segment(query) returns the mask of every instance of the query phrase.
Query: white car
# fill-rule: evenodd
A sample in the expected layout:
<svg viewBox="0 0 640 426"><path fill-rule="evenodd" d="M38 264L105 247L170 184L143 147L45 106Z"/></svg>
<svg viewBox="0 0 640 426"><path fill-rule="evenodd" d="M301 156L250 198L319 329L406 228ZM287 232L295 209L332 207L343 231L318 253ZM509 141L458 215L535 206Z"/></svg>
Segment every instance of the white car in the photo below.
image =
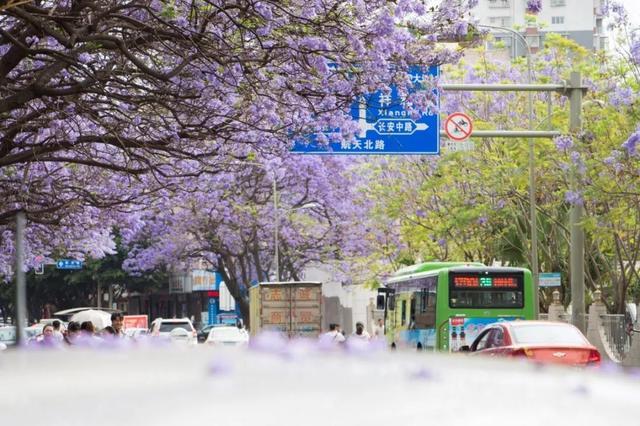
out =
<svg viewBox="0 0 640 426"><path fill-rule="evenodd" d="M149 331L145 328L128 328L124 330L125 335L130 338L136 340L143 338L144 338L148 335Z"/></svg>
<svg viewBox="0 0 640 426"><path fill-rule="evenodd" d="M176 342L181 342L189 344L197 345L197 332L193 326L189 318L173 319L156 318L151 324L150 333L152 337L159 337L169 339Z"/></svg>
<svg viewBox="0 0 640 426"><path fill-rule="evenodd" d="M11 325L10 325L0 327L0 344L7 346L15 345L16 341L16 327Z"/></svg>
<svg viewBox="0 0 640 426"><path fill-rule="evenodd" d="M249 334L245 329L241 329L235 326L221 326L217 327L213 327L210 331L206 343L212 345L246 346L249 341Z"/></svg>

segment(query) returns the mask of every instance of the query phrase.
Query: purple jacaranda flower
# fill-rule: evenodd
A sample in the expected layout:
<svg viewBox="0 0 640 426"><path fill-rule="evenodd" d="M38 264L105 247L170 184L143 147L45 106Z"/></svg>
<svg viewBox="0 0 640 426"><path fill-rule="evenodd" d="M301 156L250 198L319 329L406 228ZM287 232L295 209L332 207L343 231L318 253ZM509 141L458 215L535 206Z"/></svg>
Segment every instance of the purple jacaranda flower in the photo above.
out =
<svg viewBox="0 0 640 426"><path fill-rule="evenodd" d="M576 165L580 165L581 161L581 156L579 152L575 151L572 151L570 155L571 161Z"/></svg>
<svg viewBox="0 0 640 426"><path fill-rule="evenodd" d="M640 368L635 367L630 369L625 370L627 375L628 376L632 378L640 380Z"/></svg>
<svg viewBox="0 0 640 426"><path fill-rule="evenodd" d="M229 375L233 370L233 366L231 362L226 358L221 357L217 357L209 363L207 367L207 374L210 376L222 376Z"/></svg>
<svg viewBox="0 0 640 426"><path fill-rule="evenodd" d="M588 396L590 392L587 386L583 384L582 384L575 386L571 391L572 394L574 394L582 396Z"/></svg>
<svg viewBox="0 0 640 426"><path fill-rule="evenodd" d="M319 342L315 340L304 338L296 338L288 342L286 349L284 353L285 357L290 360L294 360L302 358L310 355L316 352L320 349Z"/></svg>
<svg viewBox="0 0 640 426"><path fill-rule="evenodd" d="M346 346L347 352L350 354L360 356L366 355L370 355L381 350L381 347L373 341L369 341L357 338L352 337L347 339Z"/></svg>
<svg viewBox="0 0 640 426"><path fill-rule="evenodd" d="M503 209L506 205L506 201L502 199L500 199L499 201L498 199L497 206L499 209Z"/></svg>
<svg viewBox="0 0 640 426"><path fill-rule="evenodd" d="M600 364L600 366L596 368L599 373L612 374L617 374L622 372L622 369L619 364L609 361L605 361Z"/></svg>
<svg viewBox="0 0 640 426"><path fill-rule="evenodd" d="M281 333L270 331L266 331L259 334L252 339L249 344L249 349L261 352L264 352L283 355L286 351L288 339Z"/></svg>
<svg viewBox="0 0 640 426"><path fill-rule="evenodd" d="M180 27L186 27L189 25L189 21L183 16L179 16L175 21L175 24Z"/></svg>
<svg viewBox="0 0 640 426"><path fill-rule="evenodd" d="M418 209L416 212L416 216L420 218L422 218L426 217L426 212L422 209Z"/></svg>
<svg viewBox="0 0 640 426"><path fill-rule="evenodd" d="M486 216L482 216L477 219L477 224L481 226L483 226L487 224L488 222L488 218Z"/></svg>
<svg viewBox="0 0 640 426"><path fill-rule="evenodd" d="M78 55L78 59L81 63L85 64L91 61L92 58L90 54L86 52L83 52Z"/></svg>
<svg viewBox="0 0 640 426"><path fill-rule="evenodd" d="M526 12L530 14L538 14L542 9L542 1L540 0L528 0L526 6Z"/></svg>
<svg viewBox="0 0 640 426"><path fill-rule="evenodd" d="M36 36L30 36L25 39L25 40L27 44L31 45L36 44L39 42L39 38Z"/></svg>
<svg viewBox="0 0 640 426"><path fill-rule="evenodd" d="M446 239L442 238L439 238L437 242L440 247L445 247L447 242Z"/></svg>
<svg viewBox="0 0 640 426"><path fill-rule="evenodd" d="M627 87L616 87L609 95L609 102L612 106L617 108L623 106L628 106L632 104L636 98L636 95L630 87L626 86Z"/></svg>
<svg viewBox="0 0 640 426"><path fill-rule="evenodd" d="M580 206L584 205L584 201L581 193L577 191L566 191L565 194L565 201L573 205Z"/></svg>
<svg viewBox="0 0 640 426"><path fill-rule="evenodd" d="M468 22L464 21L459 21L455 26L455 32L457 36L463 37L467 35L468 31Z"/></svg>
<svg viewBox="0 0 640 426"><path fill-rule="evenodd" d="M640 38L636 38L631 44L630 49L631 60L634 64L639 65L640 65Z"/></svg>
<svg viewBox="0 0 640 426"><path fill-rule="evenodd" d="M426 368L422 367L418 369L409 373L409 378L415 380L429 381L433 381L437 380L437 376L435 372Z"/></svg>
<svg viewBox="0 0 640 426"><path fill-rule="evenodd" d="M632 134L622 145L622 146L627 152L629 156L636 156L637 154L637 146L638 142L640 139L640 130L638 130Z"/></svg>
<svg viewBox="0 0 640 426"><path fill-rule="evenodd" d="M554 142L558 150L566 151L572 148L573 146L573 139L571 136L567 135L562 135L555 138L554 137Z"/></svg>

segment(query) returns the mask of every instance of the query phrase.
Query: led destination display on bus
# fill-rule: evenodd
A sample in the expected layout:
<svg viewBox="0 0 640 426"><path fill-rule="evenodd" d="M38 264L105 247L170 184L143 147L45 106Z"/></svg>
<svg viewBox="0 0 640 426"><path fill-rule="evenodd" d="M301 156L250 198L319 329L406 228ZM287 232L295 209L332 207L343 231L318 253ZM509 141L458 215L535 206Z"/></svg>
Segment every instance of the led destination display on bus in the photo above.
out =
<svg viewBox="0 0 640 426"><path fill-rule="evenodd" d="M500 275L502 276L481 275L459 274L455 274L453 277L453 289L485 288L502 289L515 289L519 287L518 277L514 276L508 276Z"/></svg>

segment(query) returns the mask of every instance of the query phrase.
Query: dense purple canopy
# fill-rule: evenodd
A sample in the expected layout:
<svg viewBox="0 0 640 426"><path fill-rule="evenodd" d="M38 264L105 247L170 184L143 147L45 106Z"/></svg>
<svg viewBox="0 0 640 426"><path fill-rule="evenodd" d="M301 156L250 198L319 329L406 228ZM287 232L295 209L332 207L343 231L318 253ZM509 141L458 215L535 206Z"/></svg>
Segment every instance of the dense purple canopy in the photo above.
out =
<svg viewBox="0 0 640 426"><path fill-rule="evenodd" d="M16 211L25 210L29 223L28 264L36 254L66 253L99 255L112 249L111 226L132 227L138 216L125 213L149 207L153 211L175 199L186 185L215 192L229 178L224 164L248 158L273 158L284 155L293 140L339 128L330 138L352 138L356 128L346 109L357 95L387 88L393 82L405 93L411 84L404 71L409 63L427 65L455 60L459 54L436 46L437 37L464 36L467 28L459 20L476 1L443 0L439 6L426 8L420 0L364 0L268 1L178 0L166 3L155 0L95 2L43 1L19 5L0 12L0 196L4 200L0 209L0 275L8 274L12 249L10 226ZM429 90L414 95L408 102L419 113L433 106ZM317 172L310 168L306 177Z"/></svg>

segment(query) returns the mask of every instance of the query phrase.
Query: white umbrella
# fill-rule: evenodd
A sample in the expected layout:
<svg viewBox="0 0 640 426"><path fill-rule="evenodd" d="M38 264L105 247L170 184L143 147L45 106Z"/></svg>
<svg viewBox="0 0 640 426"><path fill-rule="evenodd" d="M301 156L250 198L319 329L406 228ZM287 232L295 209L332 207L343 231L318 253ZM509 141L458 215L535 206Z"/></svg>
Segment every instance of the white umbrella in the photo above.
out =
<svg viewBox="0 0 640 426"><path fill-rule="evenodd" d="M75 321L81 324L86 321L91 321L95 327L96 331L104 329L106 327L111 325L111 314L107 312L96 310L89 309L84 311L79 312L73 315L70 320Z"/></svg>

